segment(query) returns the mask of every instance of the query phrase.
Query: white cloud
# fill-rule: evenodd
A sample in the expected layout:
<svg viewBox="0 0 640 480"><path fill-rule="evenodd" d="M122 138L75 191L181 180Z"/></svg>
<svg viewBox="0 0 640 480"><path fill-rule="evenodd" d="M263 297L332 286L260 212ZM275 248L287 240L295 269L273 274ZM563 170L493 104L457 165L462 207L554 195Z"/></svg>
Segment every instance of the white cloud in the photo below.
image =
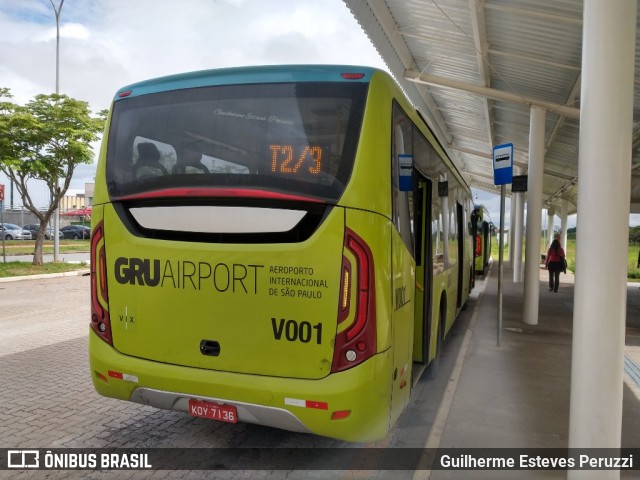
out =
<svg viewBox="0 0 640 480"><path fill-rule="evenodd" d="M362 64L387 68L342 0L303 1L295 0L194 0L169 1L147 0L83 0L64 3L60 19L60 91L78 99L88 101L94 111L108 108L116 90L125 85L145 79L187 71L246 65L304 63L329 63ZM40 93L49 93L55 91L55 17L49 0L1 0L0 5L0 87L10 87L16 102L23 103ZM92 169L96 166L81 166L74 178L72 189L84 188L84 180L93 178Z"/></svg>
<svg viewBox="0 0 640 480"><path fill-rule="evenodd" d="M67 38L81 39L85 40L90 37L90 32L84 25L76 23L65 23L60 29L60 34L61 40Z"/></svg>
<svg viewBox="0 0 640 480"><path fill-rule="evenodd" d="M186 71L242 65L288 63L335 63L368 64L385 68L366 36L341 0L302 2L295 0L218 0L183 0L179 2L159 2L155 0L87 0L80 2L66 2L61 12L60 83L61 92L89 102L96 109L107 108L114 93L121 86L143 79ZM0 4L0 85L10 87L17 98L31 97L34 93L48 93L55 89L55 18L49 1L22 2L11 0Z"/></svg>
<svg viewBox="0 0 640 480"><path fill-rule="evenodd" d="M91 36L89 30L83 25L76 23L65 23L60 25L60 40L61 42L67 39L87 39ZM56 40L56 29L55 26L33 34L29 39L33 42L48 42Z"/></svg>

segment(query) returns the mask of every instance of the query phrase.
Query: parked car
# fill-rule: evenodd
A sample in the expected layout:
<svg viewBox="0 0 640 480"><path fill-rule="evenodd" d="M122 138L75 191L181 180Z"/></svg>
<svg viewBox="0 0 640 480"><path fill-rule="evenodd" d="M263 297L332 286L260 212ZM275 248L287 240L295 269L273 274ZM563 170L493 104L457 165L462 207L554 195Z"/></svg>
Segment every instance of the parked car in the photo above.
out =
<svg viewBox="0 0 640 480"><path fill-rule="evenodd" d="M14 240L12 239L21 240L32 240L31 231L25 230L21 227L14 224L6 223L4 224L0 224L1 228L2 234L5 240Z"/></svg>
<svg viewBox="0 0 640 480"><path fill-rule="evenodd" d="M90 233L91 229L88 227L80 225L69 225L64 227L60 228L60 230L63 234L63 238L68 239L90 239Z"/></svg>
<svg viewBox="0 0 640 480"><path fill-rule="evenodd" d="M39 225L33 224L24 225L22 229L30 231L33 239L37 238L37 234L39 229ZM49 226L45 231L45 240L50 240L53 238L54 228ZM63 234L59 229L58 236L60 239L64 238Z"/></svg>

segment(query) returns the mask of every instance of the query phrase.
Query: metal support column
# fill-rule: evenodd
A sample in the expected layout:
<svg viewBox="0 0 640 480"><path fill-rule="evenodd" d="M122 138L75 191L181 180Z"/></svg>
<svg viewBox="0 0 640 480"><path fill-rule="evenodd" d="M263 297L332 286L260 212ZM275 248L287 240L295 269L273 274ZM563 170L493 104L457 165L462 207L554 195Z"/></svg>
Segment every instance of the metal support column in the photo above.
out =
<svg viewBox="0 0 640 480"><path fill-rule="evenodd" d="M552 209L548 209L547 212L546 245L544 250L547 251L554 238L554 223L555 211Z"/></svg>
<svg viewBox="0 0 640 480"><path fill-rule="evenodd" d="M569 441L569 448L620 448L622 415L628 234L634 91L634 69L637 9L637 1L584 0L578 199L577 211L586 213L578 217L576 262L577 268L574 299ZM568 479L619 479L620 470L569 470Z"/></svg>
<svg viewBox="0 0 640 480"><path fill-rule="evenodd" d="M510 212L509 235L509 247L508 245L509 259L508 257L509 264L512 269L514 268L514 256L515 234L515 217L516 213L515 202L515 193L512 193L510 199ZM515 168L514 171L515 174Z"/></svg>
<svg viewBox="0 0 640 480"><path fill-rule="evenodd" d="M565 199L563 199L561 205L561 228L560 233L561 237L560 239L562 247L566 250L567 240L568 218L568 201Z"/></svg>
<svg viewBox="0 0 640 480"><path fill-rule="evenodd" d="M513 278L513 283L521 283L523 278L522 271L523 222L524 216L524 192L518 192L514 194L516 214L514 228L515 232L514 251Z"/></svg>
<svg viewBox="0 0 640 480"><path fill-rule="evenodd" d="M538 325L539 299L540 257L542 200L544 165L545 135L545 112L543 108L532 106L530 116L529 157L528 185L527 220L525 254L525 274L523 320L525 324Z"/></svg>

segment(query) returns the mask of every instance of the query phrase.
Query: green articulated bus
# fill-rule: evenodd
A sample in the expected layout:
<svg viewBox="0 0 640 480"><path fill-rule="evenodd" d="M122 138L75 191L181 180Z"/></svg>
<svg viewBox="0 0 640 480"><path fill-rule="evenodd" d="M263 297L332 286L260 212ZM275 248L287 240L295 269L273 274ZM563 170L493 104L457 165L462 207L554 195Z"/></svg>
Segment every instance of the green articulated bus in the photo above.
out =
<svg viewBox="0 0 640 480"><path fill-rule="evenodd" d="M476 205L472 214L473 224L474 248L474 259L475 271L477 275L486 275L490 265L491 251L491 238L492 224L488 212L484 206L480 205Z"/></svg>
<svg viewBox="0 0 640 480"><path fill-rule="evenodd" d="M102 395L225 422L247 422L353 441L368 441L383 438L407 405L415 380L434 357L469 295L473 279L473 206L470 190L423 119L388 73L376 69L350 66L268 66L195 72L149 80L120 89L113 98L99 159L92 216L90 365L94 387Z"/></svg>

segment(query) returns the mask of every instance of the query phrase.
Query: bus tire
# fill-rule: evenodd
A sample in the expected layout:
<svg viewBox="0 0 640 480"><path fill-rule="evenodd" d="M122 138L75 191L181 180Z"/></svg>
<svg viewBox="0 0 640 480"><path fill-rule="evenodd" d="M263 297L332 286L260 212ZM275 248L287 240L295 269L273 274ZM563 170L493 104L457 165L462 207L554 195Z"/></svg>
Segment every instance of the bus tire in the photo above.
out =
<svg viewBox="0 0 640 480"><path fill-rule="evenodd" d="M445 337L445 332L447 313L447 302L446 295L444 292L441 297L439 311L438 337L438 346L437 355L440 356L440 352L444 343Z"/></svg>

